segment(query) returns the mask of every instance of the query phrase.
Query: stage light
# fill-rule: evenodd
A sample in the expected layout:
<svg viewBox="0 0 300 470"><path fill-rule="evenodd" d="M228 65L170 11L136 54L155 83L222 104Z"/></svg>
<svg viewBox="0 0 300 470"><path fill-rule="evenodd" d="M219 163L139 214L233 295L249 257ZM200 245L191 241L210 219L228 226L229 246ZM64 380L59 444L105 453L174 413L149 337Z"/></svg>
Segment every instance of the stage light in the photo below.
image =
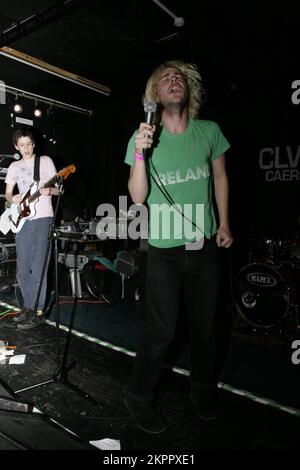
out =
<svg viewBox="0 0 300 470"><path fill-rule="evenodd" d="M23 112L23 107L18 100L19 100L19 95L17 94L15 94L15 100L13 106L12 105L13 112L19 114Z"/></svg>
<svg viewBox="0 0 300 470"><path fill-rule="evenodd" d="M20 103L16 102L13 107L13 110L14 112L19 114L22 113L23 109L22 105Z"/></svg>
<svg viewBox="0 0 300 470"><path fill-rule="evenodd" d="M34 111L34 116L38 118L40 118L42 116L42 112L40 108L35 108Z"/></svg>
<svg viewBox="0 0 300 470"><path fill-rule="evenodd" d="M42 115L43 114L41 109L38 106L38 102L39 101L35 100L35 107L33 113L35 117L40 118Z"/></svg>

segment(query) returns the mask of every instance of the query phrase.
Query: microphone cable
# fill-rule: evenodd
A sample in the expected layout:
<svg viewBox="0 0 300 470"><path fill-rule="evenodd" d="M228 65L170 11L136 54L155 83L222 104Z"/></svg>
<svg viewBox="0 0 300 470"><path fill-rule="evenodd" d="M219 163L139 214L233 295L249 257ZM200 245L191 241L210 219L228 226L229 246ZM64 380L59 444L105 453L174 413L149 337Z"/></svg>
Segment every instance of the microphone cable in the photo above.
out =
<svg viewBox="0 0 300 470"><path fill-rule="evenodd" d="M153 180L157 187L169 203L183 218L193 225L193 227L200 231L201 235L204 237L205 235L204 230L197 226L197 225L194 221L188 218L181 209L179 209L172 197L169 193L164 186L158 173L157 170L153 164L151 159L151 167L154 171L156 178L154 176L151 171L149 164L150 159L148 159L147 164L147 169L151 179ZM160 185L158 184L158 180L162 184Z"/></svg>

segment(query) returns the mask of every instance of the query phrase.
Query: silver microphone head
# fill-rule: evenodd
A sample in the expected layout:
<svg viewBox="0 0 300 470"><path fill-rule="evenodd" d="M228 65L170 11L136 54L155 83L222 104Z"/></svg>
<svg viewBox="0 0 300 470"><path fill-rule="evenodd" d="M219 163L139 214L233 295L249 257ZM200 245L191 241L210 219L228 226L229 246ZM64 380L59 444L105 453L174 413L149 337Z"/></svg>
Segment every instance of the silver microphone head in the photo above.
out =
<svg viewBox="0 0 300 470"><path fill-rule="evenodd" d="M156 111L157 107L157 104L154 102L144 102L145 120L146 123L152 125L154 120L154 115Z"/></svg>
<svg viewBox="0 0 300 470"><path fill-rule="evenodd" d="M10 159L19 160L21 158L19 154L20 153L17 153L13 154L0 154L0 158L2 162L3 159Z"/></svg>
<svg viewBox="0 0 300 470"><path fill-rule="evenodd" d="M149 101L150 102L144 102L144 111L147 113L155 113L157 109L157 103Z"/></svg>

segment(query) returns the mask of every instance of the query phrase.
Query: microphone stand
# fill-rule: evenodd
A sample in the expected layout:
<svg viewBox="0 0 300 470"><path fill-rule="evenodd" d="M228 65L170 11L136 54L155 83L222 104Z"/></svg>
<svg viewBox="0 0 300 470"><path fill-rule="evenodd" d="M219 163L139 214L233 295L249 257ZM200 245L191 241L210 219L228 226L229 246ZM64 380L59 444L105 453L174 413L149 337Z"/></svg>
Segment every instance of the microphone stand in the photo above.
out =
<svg viewBox="0 0 300 470"><path fill-rule="evenodd" d="M34 315L36 315L43 279L45 274L48 258L50 254L50 250L53 240L54 242L54 251L55 273L55 293L56 315L56 369L51 379L27 387L13 392L16 394L26 391L51 383L62 383L72 389L78 394L82 395L85 399L89 399L92 404L104 408L100 403L90 397L87 393L80 390L74 385L67 380L67 372L73 367L74 362L67 368L65 368L65 358L61 361L60 330L59 293L58 284L58 240L61 235L60 231L55 228L55 223L57 216L61 196L63 193L63 177L60 177L58 181L58 186L59 190L53 220L50 226L48 238L48 245L46 253L40 282L34 309Z"/></svg>
<svg viewBox="0 0 300 470"><path fill-rule="evenodd" d="M0 172L3 168L3 166L1 165L3 161L5 158L6 157L0 156Z"/></svg>

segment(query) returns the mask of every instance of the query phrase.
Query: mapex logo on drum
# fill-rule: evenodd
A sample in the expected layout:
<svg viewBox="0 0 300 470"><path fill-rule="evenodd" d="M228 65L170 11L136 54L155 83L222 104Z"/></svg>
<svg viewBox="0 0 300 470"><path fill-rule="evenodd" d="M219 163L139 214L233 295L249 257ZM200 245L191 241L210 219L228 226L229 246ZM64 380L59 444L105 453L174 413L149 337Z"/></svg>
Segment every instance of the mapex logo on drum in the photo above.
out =
<svg viewBox="0 0 300 470"><path fill-rule="evenodd" d="M263 286L264 287L272 287L278 284L276 278L268 274L262 274L258 272L252 272L254 273L249 273L247 276L247 280L251 283L255 285Z"/></svg>

